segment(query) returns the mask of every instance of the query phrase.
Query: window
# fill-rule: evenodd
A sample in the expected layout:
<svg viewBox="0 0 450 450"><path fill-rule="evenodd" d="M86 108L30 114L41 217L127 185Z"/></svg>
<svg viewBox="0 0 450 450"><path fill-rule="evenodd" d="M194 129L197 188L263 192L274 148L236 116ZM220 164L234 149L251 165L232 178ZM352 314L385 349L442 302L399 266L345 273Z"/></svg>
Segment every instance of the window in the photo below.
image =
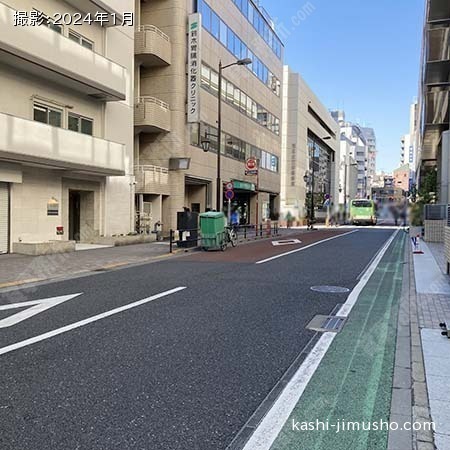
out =
<svg viewBox="0 0 450 450"><path fill-rule="evenodd" d="M71 30L69 30L69 39L70 39L88 49L93 50L94 46L93 42L87 39L81 35Z"/></svg>
<svg viewBox="0 0 450 450"><path fill-rule="evenodd" d="M55 108L42 104L35 103L33 106L33 119L36 121L57 127L62 127L62 118L63 110Z"/></svg>
<svg viewBox="0 0 450 450"><path fill-rule="evenodd" d="M202 14L203 24L205 28L209 31L211 31L211 10L209 6L204 2L202 2Z"/></svg>
<svg viewBox="0 0 450 450"><path fill-rule="evenodd" d="M227 44L227 29L226 24L222 21L220 19L220 41L226 48Z"/></svg>
<svg viewBox="0 0 450 450"><path fill-rule="evenodd" d="M213 12L212 11L211 20L211 32L213 36L217 39L219 39L220 26L219 17Z"/></svg>
<svg viewBox="0 0 450 450"><path fill-rule="evenodd" d="M202 84L208 87L209 87L210 83L210 69L206 66L202 65L201 74L201 80Z"/></svg>
<svg viewBox="0 0 450 450"><path fill-rule="evenodd" d="M80 116L73 113L69 113L68 120L68 129L72 131L78 132L89 135L93 135L93 120L91 119Z"/></svg>

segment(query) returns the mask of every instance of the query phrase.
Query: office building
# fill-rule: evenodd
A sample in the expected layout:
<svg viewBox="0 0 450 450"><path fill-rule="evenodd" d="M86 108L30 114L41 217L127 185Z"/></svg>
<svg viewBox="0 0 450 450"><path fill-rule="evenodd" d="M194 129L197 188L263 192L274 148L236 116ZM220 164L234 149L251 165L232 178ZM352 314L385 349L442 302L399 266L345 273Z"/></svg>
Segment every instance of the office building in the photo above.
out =
<svg viewBox="0 0 450 450"><path fill-rule="evenodd" d="M134 229L133 210L133 97L132 92L134 29L131 18L135 6L131 0L115 1L47 1L10 0L0 3L0 254L18 250L25 244L77 241L91 241L104 236L128 233ZM89 13L93 23L86 22Z"/></svg>
<svg viewBox="0 0 450 450"><path fill-rule="evenodd" d="M299 74L292 71L289 67L285 65L283 81L282 169L281 210L284 220L288 215L300 221L306 218L309 210L311 201L312 177L314 181L314 194L315 218L320 219L325 219L327 212L327 202L328 198L330 205L338 202L339 191L340 134L338 125L325 107Z"/></svg>
<svg viewBox="0 0 450 450"><path fill-rule="evenodd" d="M137 1L136 62L135 148L136 202L138 224L152 228L160 223L164 232L176 227L176 214L186 208L196 213L229 207L223 196L225 183L233 182L234 196L231 202L232 211L239 213L240 224L256 224L279 213L281 137L283 46L275 33L273 23L256 1L200 0L193 2L183 0L145 1ZM233 65L223 70L222 93L220 200L217 205L218 97L219 61L225 66L241 61L240 65ZM255 157L259 164L259 176L246 174L245 162L251 157ZM250 58L251 64L243 63Z"/></svg>

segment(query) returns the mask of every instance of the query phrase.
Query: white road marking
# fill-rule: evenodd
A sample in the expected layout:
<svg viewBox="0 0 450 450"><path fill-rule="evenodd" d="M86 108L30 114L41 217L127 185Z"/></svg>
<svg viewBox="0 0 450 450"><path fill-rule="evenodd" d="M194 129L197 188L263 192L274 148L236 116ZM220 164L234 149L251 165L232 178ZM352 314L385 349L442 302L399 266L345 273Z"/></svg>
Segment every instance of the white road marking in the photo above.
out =
<svg viewBox="0 0 450 450"><path fill-rule="evenodd" d="M263 264L283 257L296 253L326 242L329 241L358 232L360 230L354 230L349 232L328 238L311 244L301 248L297 249L284 253L256 262L256 264Z"/></svg>
<svg viewBox="0 0 450 450"><path fill-rule="evenodd" d="M158 299L178 292L186 289L186 287L177 287L177 288L166 291L138 301L114 309L91 317L71 324L43 334L27 339L23 341L0 348L0 355L8 353L13 351L56 336L75 329L92 323L125 311L145 304Z"/></svg>
<svg viewBox="0 0 450 450"><path fill-rule="evenodd" d="M0 320L0 328L10 327L46 310L47 310L59 304L72 299L83 294L80 293L75 294L50 298L5 305L0 305L0 311L8 310L27 307L30 307L15 314Z"/></svg>
<svg viewBox="0 0 450 450"><path fill-rule="evenodd" d="M287 240L282 240L272 241L272 245L275 246L281 246L290 245L301 244L301 241L297 239L291 239Z"/></svg>
<svg viewBox="0 0 450 450"><path fill-rule="evenodd" d="M299 400L322 360L336 336L335 333L326 332L321 337L305 360L284 389L272 407L260 423L245 446L243 450L269 450L282 429ZM355 304L361 292L374 272L389 247L397 235L399 231L398 229L385 244L364 275L350 294L346 302L336 314L338 316L347 317Z"/></svg>

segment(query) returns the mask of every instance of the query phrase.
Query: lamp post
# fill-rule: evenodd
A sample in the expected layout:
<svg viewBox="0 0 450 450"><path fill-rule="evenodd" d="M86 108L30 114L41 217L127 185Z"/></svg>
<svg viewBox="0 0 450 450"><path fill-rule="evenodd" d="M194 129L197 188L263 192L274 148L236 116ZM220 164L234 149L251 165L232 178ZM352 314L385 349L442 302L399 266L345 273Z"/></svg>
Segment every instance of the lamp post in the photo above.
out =
<svg viewBox="0 0 450 450"><path fill-rule="evenodd" d="M314 217L314 166L312 172L308 171L306 172L303 178L306 184L310 190L311 194L310 211L308 215L308 224L307 228L309 229L313 229Z"/></svg>
<svg viewBox="0 0 450 450"><path fill-rule="evenodd" d="M218 130L217 140L218 144L217 155L217 168L216 191L216 210L221 212L223 208L222 197L221 168L221 152L222 130L222 88L223 70L233 66L245 66L251 64L252 60L249 58L244 58L227 65L223 65L221 59L219 62L218 87L218 118L217 122ZM206 139L201 141L202 148L205 152L209 151L209 140Z"/></svg>

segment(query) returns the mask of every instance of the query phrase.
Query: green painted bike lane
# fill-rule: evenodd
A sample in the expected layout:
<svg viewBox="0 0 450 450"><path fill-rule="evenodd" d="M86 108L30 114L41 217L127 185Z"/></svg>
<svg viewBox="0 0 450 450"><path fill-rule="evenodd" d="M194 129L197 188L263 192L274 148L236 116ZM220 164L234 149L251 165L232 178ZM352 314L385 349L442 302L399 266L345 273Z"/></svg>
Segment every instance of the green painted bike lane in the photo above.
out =
<svg viewBox="0 0 450 450"><path fill-rule="evenodd" d="M343 329L335 338L285 425L270 450L375 450L387 448L388 432L385 424L382 431L362 430L362 423L389 421L396 343L398 310L402 287L404 251L405 240L404 233L399 233L385 254L361 293ZM360 423L360 431L342 431L336 426L343 421ZM304 430L311 427L310 421L314 424L314 430ZM328 421L328 430L323 429Z"/></svg>

